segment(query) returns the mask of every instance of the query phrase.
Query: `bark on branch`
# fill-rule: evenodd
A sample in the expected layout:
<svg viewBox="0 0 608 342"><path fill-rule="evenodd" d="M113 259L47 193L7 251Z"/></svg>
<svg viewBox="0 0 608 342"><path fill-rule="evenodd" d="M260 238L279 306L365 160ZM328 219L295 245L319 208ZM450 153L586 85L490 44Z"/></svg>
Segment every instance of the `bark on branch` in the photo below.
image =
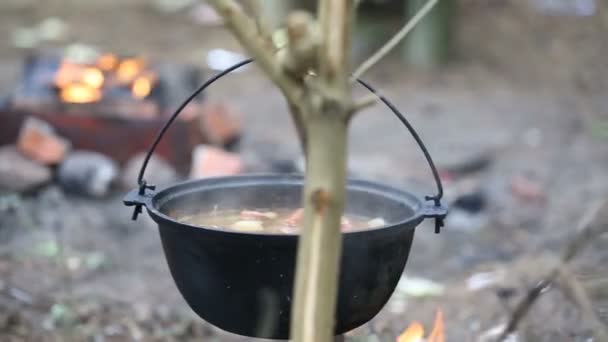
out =
<svg viewBox="0 0 608 342"><path fill-rule="evenodd" d="M290 77L283 72L283 68L274 53L275 49L271 42L264 35L263 19L255 20L249 17L243 10L240 5L233 0L210 0L210 3L223 18L226 24L246 50L256 61L256 62L272 81L277 85L284 95L289 105L291 114L295 124L297 132L303 147L305 146L305 134L303 125L301 123L302 120L300 116L302 112L301 107L303 91L300 85Z"/></svg>
<svg viewBox="0 0 608 342"><path fill-rule="evenodd" d="M307 136L307 163L306 182L303 198L305 209L304 229L299 241L294 301L291 323L291 338L297 342L329 342L333 340L342 238L340 230L340 220L344 209L346 180L347 128L351 98L348 80L353 4L352 0L320 0L318 10L319 14L320 42L317 59L318 69L317 76L304 83L307 87L306 111L303 115Z"/></svg>
<svg viewBox="0 0 608 342"><path fill-rule="evenodd" d="M367 105L367 101L355 105L352 100L349 81L350 69L351 34L354 18L354 0L319 0L317 24L311 16L301 12L292 13L287 19L288 47L275 55L272 47L268 46L263 36L263 30L232 0L210 0L212 4L247 51L254 57L261 68L278 86L286 97L306 154L306 179L303 193L304 227L298 243L297 266L291 322L291 338L297 342L333 342L341 246L340 220L344 209L346 188L347 125L353 112Z"/></svg>

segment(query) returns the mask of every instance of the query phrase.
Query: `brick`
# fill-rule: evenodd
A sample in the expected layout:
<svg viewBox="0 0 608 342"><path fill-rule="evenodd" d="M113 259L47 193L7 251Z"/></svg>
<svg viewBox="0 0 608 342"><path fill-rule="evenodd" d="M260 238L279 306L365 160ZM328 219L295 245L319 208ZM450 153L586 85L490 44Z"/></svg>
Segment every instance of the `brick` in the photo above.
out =
<svg viewBox="0 0 608 342"><path fill-rule="evenodd" d="M225 151L218 148L205 145L199 145L193 150L192 163L190 174L190 178L201 178L217 176L234 175L241 173L243 170L243 163L241 157L237 154Z"/></svg>
<svg viewBox="0 0 608 342"><path fill-rule="evenodd" d="M209 142L215 145L224 146L229 144L239 138L241 134L241 123L238 115L235 109L230 106L225 104L210 103L201 106L201 128L204 134L209 140Z"/></svg>
<svg viewBox="0 0 608 342"><path fill-rule="evenodd" d="M71 145L69 141L57 135L52 127L47 123L39 119L32 117L28 117L22 125L17 141L17 148L22 154L35 161L48 165L58 164L64 159Z"/></svg>
<svg viewBox="0 0 608 342"><path fill-rule="evenodd" d="M518 175L512 179L510 185L512 193L517 197L522 200L527 201L542 201L545 196L544 191L542 187L539 183L532 180L524 176Z"/></svg>
<svg viewBox="0 0 608 342"><path fill-rule="evenodd" d="M0 190L18 192L22 192L36 188L50 182L52 174L49 168L27 158L20 153L15 146L4 146L0 148Z"/></svg>

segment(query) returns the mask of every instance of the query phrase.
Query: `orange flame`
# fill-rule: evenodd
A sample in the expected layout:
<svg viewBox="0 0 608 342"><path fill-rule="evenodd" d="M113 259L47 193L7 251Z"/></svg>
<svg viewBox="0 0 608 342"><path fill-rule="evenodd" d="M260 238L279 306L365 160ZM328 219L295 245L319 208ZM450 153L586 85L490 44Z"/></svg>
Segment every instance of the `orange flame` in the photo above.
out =
<svg viewBox="0 0 608 342"><path fill-rule="evenodd" d="M441 310L437 310L433 327L428 337L423 341L424 329L421 323L415 321L411 324L408 327L397 339L396 342L424 342L422 341L431 342L445 342L444 322L443 318L443 314Z"/></svg>
<svg viewBox="0 0 608 342"><path fill-rule="evenodd" d="M131 87L131 91L133 96L140 99L144 98L150 94L155 78L153 74L148 73L140 76L135 79Z"/></svg>
<svg viewBox="0 0 608 342"><path fill-rule="evenodd" d="M101 55L98 59L96 64L98 68L104 71L110 71L115 69L118 65L119 61L117 57L114 54L108 53Z"/></svg>
<svg viewBox="0 0 608 342"><path fill-rule="evenodd" d="M87 85L93 88L100 88L103 84L104 80L104 76L102 72L98 69L92 67L88 67L83 70L82 77L82 82Z"/></svg>
<svg viewBox="0 0 608 342"><path fill-rule="evenodd" d="M150 94L157 80L157 75L147 68L145 60L140 57L121 59L109 52L100 56L92 65L75 63L68 60L62 61L54 77L54 84L59 90L59 95L62 101L73 103L86 103L99 101L103 96L102 92L113 87L128 87L134 99L144 99Z"/></svg>
<svg viewBox="0 0 608 342"><path fill-rule="evenodd" d="M61 63L61 64L56 74L55 75L54 82L58 87L62 87L67 85L80 79L82 74L82 68L80 65L65 61Z"/></svg>
<svg viewBox="0 0 608 342"><path fill-rule="evenodd" d="M397 342L421 342L424 335L424 329L421 323L415 321L397 338Z"/></svg>
<svg viewBox="0 0 608 342"><path fill-rule="evenodd" d="M100 100L102 95L100 90L89 86L84 84L80 84L74 83L75 84L70 84L61 89L60 95L61 99L65 102L74 103L86 103L95 102Z"/></svg>
<svg viewBox="0 0 608 342"><path fill-rule="evenodd" d="M121 61L118 66L117 73L117 77L119 81L124 83L128 83L134 80L139 73L144 69L145 65L144 61L140 58L129 58Z"/></svg>

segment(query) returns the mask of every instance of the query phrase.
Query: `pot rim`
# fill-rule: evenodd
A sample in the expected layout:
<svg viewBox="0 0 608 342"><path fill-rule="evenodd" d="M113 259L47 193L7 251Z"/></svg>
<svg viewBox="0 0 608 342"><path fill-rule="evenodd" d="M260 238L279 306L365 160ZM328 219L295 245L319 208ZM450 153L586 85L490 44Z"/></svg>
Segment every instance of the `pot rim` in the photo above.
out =
<svg viewBox="0 0 608 342"><path fill-rule="evenodd" d="M275 234L251 232L243 232L219 229L207 226L197 226L180 222L168 215L161 212L158 208L171 199L193 192L216 189L240 187L244 185L268 185L272 184L303 185L304 175L297 174L256 173L258 174L250 174L227 176L217 176L185 181L172 184L163 187L151 194L146 194L144 204L150 217L159 224L171 223L173 225L178 224L184 228L232 234L241 236L245 235L252 236L264 236L276 238L297 238L301 234ZM409 192L398 189L392 186L372 181L355 178L347 178L347 189L360 189L380 195L405 204L413 210L414 214L398 221L394 221L379 227L342 233L343 235L352 236L377 231L407 224L424 219L429 216L425 211L424 201L419 197Z"/></svg>

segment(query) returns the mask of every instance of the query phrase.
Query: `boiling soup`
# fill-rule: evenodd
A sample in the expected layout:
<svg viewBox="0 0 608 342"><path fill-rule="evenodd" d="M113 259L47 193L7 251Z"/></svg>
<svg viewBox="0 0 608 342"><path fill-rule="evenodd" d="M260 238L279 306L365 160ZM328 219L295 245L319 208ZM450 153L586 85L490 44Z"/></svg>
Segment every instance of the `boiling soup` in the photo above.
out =
<svg viewBox="0 0 608 342"><path fill-rule="evenodd" d="M259 209L255 210L221 210L207 211L177 218L179 222L191 225L244 232L266 233L273 234L298 234L303 224L303 209L282 209L262 210ZM381 218L374 218L352 215L344 215L341 221L341 231L345 232L375 228L385 225L387 223Z"/></svg>

